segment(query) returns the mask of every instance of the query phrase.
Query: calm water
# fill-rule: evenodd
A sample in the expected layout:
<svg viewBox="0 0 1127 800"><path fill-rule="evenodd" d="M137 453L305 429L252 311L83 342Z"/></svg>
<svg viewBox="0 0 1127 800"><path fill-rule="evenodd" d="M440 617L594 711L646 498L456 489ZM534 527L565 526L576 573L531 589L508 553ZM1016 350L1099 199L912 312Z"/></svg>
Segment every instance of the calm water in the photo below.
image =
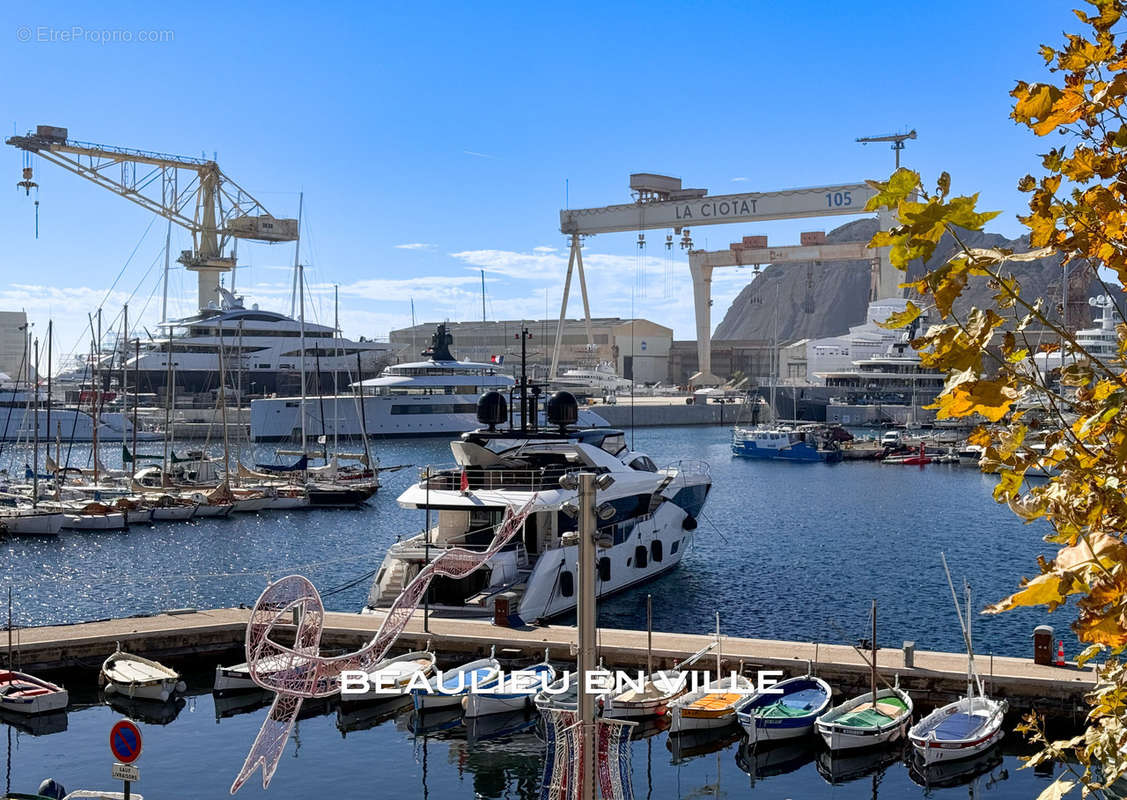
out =
<svg viewBox="0 0 1127 800"><path fill-rule="evenodd" d="M921 649L962 650L962 642L938 554L945 551L956 581L970 580L978 607L1008 595L1022 575L1036 574L1035 555L1050 552L1041 541L1045 528L1024 525L989 497L995 479L960 466L897 467L868 463L826 465L765 463L731 457L726 429L710 427L639 429L635 445L663 465L681 458L703 459L711 464L714 486L692 546L679 568L659 580L604 602L599 623L613 627L643 627L645 593L653 593L655 629L687 632L711 631L718 610L725 633L737 636L846 643L867 635L870 598L879 600L879 642L893 648L910 639ZM150 613L172 608L252 605L268 579L299 571L315 581L331 610L358 610L366 598L369 581L331 595L327 592L376 568L395 537L423 530L423 513L399 508L394 498L418 476L415 468L385 475L385 486L367 509L242 516L109 533L65 533L57 538L0 540L0 587L12 585L18 625L35 625ZM1042 621L1054 624L1072 655L1077 649L1067 630L1069 610L1050 615L1033 609L975 619L975 643L982 654L1031 655L1031 629ZM383 464L449 464L452 460L445 439L382 441L376 445ZM0 457L0 466L12 466L10 445ZM74 461L87 458L76 446ZM102 459L112 466L110 446Z"/></svg>
<svg viewBox="0 0 1127 800"><path fill-rule="evenodd" d="M866 634L870 598L878 598L881 643L897 648L906 638L922 649L958 650L962 646L938 556L945 550L954 574L972 581L978 606L1005 596L1021 575L1034 572L1044 530L1022 525L989 498L993 480L959 466L908 468L863 464L817 465L767 464L731 458L723 428L640 429L636 445L662 465L682 457L708 460L715 484L693 547L678 570L647 586L604 602L599 621L606 626L639 627L644 621L644 596L652 591L657 629L700 632L710 629L717 609L729 635L848 643ZM413 468L386 476L386 486L368 508L354 511L309 512L159 526L109 534L66 534L54 539L0 540L0 586L13 585L18 624L45 624L152 612L170 608L252 604L268 579L299 570L317 582L332 609L357 610L367 594L367 582L329 595L328 591L376 568L388 543L422 528L422 514L397 508L394 497L417 475ZM543 747L523 718L497 721L468 731L457 719L426 720L442 730L414 735L407 715L372 709L352 716L324 706L302 721L279 767L270 796L313 797L327 792L386 798L531 798L537 794ZM894 753L819 764L817 748L748 753L734 734L711 741L680 741L660 733L633 743L634 784L637 797L965 797L1034 798L1051 778L1018 768L1016 757L995 752L962 775L932 776L932 787L922 787ZM240 708L205 694L188 698L172 720L147 717L140 789L149 798L224 797L266 712L263 705ZM68 679L88 706L68 713L64 730L37 736L0 724L0 750L8 745L5 789L29 791L49 774L71 788L110 788L107 729L120 714L89 695L95 675ZM1048 620L1064 633L1070 613L1029 611L975 619L978 650L1028 656L1032 626ZM380 441L378 447L383 464L442 464L451 461L445 440ZM194 691L211 686L207 671L187 677ZM257 797L263 790L254 780L240 794Z"/></svg>
<svg viewBox="0 0 1127 800"><path fill-rule="evenodd" d="M514 714L472 730L449 718L438 718L430 725L438 730L413 734L411 715L390 716L379 711L345 715L338 709L321 707L299 722L269 789L264 791L257 775L240 790L239 797L308 797L347 796L381 798L500 798L529 800L538 797L543 747L530 718ZM751 752L733 732L685 742L660 731L632 743L633 782L636 798L851 798L976 797L1003 800L1036 797L1053 778L1023 769L1008 743L952 772L921 776L909 770L898 751L877 751L829 761L813 741ZM264 706L234 709L224 704L222 719L210 694L187 698L171 723L139 722L144 738L140 783L133 786L148 798L224 798L266 711ZM103 704L69 712L65 731L36 736L0 725L0 751L8 745L4 789L32 792L44 776L53 776L68 788L111 788L107 730L122 714Z"/></svg>

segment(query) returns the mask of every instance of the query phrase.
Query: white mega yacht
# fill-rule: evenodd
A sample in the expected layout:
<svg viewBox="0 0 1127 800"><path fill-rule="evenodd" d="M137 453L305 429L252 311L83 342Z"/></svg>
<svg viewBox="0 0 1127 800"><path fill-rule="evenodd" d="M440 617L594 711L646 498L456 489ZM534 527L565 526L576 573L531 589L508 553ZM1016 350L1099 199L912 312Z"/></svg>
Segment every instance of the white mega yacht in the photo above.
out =
<svg viewBox="0 0 1127 800"><path fill-rule="evenodd" d="M491 616L497 596L511 592L517 596L510 610L525 621L548 619L576 608L578 547L564 538L577 529L577 520L569 514L577 503L577 490L562 488L560 479L568 473L585 470L608 476L614 481L597 495L600 545L595 589L601 597L652 579L679 565L712 485L707 463L686 460L660 469L647 455L629 450L622 430L577 428L578 402L565 390L552 395L545 404L548 427L538 429L496 428L508 419L506 399L496 390L482 396L477 405L478 420L489 426L464 434L451 444L456 466L436 472L407 489L398 499L400 506L427 511L436 523L431 529L391 545L376 576L366 607L369 612L386 609L427 563L452 547L479 548L488 545L509 507L521 507L530 500L534 503L519 535L482 567L463 579L436 578L430 586L430 608L437 613L459 616Z"/></svg>
<svg viewBox="0 0 1127 800"><path fill-rule="evenodd" d="M390 358L390 344L372 341L354 341L340 336L334 327L312 323L300 321L280 313L260 309L257 304L245 308L243 298L219 286L220 307L201 310L193 316L163 323L164 333L142 343L139 355L127 354L125 368L132 383L136 374L141 392L162 392L168 378L170 350L172 355L175 383L184 392L207 392L219 388L219 344L223 343L228 386L240 381L244 394L300 394L301 338L304 334L306 383L327 392L335 383L342 386L356 379L358 372L373 374ZM113 355L105 355L107 366Z"/></svg>
<svg viewBox="0 0 1127 800"><path fill-rule="evenodd" d="M379 376L351 384L352 394L307 398L304 411L306 432L316 435L351 437L402 437L459 434L476 426L475 412L478 396L487 391L513 392L515 379L499 372L495 364L457 360L451 352L452 336L441 323L437 328L430 347L422 353L428 360L387 366ZM252 400L250 434L255 442L285 441L296 439L301 429L300 400L292 397ZM607 421L590 410L582 409L579 422L584 426L605 426ZM519 422L519 404L514 403L514 415Z"/></svg>
<svg viewBox="0 0 1127 800"><path fill-rule="evenodd" d="M0 373L0 441L33 441L38 426L38 437L43 442L53 442L58 438L64 441L88 442L93 440L95 427L93 415L82 409L66 408L55 405L48 410L48 396L43 388L34 389L11 378L6 373ZM103 441L132 441L134 437L132 421L121 412L106 412L100 414L97 429L99 439ZM161 438L156 432L139 430L136 435L137 441L147 441Z"/></svg>

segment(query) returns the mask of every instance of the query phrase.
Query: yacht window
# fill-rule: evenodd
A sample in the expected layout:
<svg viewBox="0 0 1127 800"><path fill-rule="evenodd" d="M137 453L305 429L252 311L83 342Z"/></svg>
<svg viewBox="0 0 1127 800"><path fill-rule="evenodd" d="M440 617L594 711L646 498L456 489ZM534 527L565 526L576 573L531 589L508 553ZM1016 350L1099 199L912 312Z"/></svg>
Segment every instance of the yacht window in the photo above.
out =
<svg viewBox="0 0 1127 800"><path fill-rule="evenodd" d="M663 543L659 540L654 540L651 544L651 554L653 562L661 562L663 559Z"/></svg>
<svg viewBox="0 0 1127 800"><path fill-rule="evenodd" d="M616 455L626 449L625 434L617 434L605 437L602 443L601 448L612 455Z"/></svg>
<svg viewBox="0 0 1127 800"><path fill-rule="evenodd" d="M634 559L636 568L644 568L647 566L648 558L648 554L646 548L641 545L636 547Z"/></svg>
<svg viewBox="0 0 1127 800"><path fill-rule="evenodd" d="M650 472L657 472L658 469L655 463L647 456L639 456L633 460L630 464L631 467L636 470Z"/></svg>
<svg viewBox="0 0 1127 800"><path fill-rule="evenodd" d="M679 549L680 540L676 540L672 543L670 552L671 556L676 554Z"/></svg>
<svg viewBox="0 0 1127 800"><path fill-rule="evenodd" d="M574 596L574 577L572 572L564 570L560 573L559 582L560 593L562 597L568 598Z"/></svg>
<svg viewBox="0 0 1127 800"><path fill-rule="evenodd" d="M609 557L601 557L598 563L598 576L600 581L607 584L611 579L611 562Z"/></svg>

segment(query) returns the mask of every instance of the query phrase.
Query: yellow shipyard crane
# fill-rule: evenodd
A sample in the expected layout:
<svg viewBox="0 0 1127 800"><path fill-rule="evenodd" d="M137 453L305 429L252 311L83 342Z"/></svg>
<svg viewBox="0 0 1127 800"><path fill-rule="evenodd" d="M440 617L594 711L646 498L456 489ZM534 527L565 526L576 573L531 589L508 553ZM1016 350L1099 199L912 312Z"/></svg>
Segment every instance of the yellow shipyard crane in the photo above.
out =
<svg viewBox="0 0 1127 800"><path fill-rule="evenodd" d="M6 143L55 164L121 196L191 232L193 249L181 252L178 261L198 276L198 303L201 310L219 302L219 277L236 266L234 244L237 238L270 243L296 241L299 237L299 220L274 218L252 195L223 173L216 161L71 140L67 129L40 124L34 132L7 138ZM29 160L24 166L19 187L28 192L35 186Z"/></svg>

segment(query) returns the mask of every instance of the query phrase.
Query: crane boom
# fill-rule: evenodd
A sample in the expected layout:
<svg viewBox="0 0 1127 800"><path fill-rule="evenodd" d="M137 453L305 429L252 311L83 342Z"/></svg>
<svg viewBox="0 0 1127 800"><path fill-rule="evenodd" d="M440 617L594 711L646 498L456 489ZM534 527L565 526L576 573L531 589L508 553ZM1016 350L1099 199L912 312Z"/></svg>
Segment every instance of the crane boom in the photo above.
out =
<svg viewBox="0 0 1127 800"><path fill-rule="evenodd" d="M71 140L65 128L41 125L34 132L7 138L7 144L34 154L121 196L189 231L192 236L193 250L182 252L178 260L188 269L198 273L198 303L201 309L220 299L217 291L221 274L235 268L235 253L225 254L234 239L245 239L270 243L296 241L299 236L298 220L274 218L259 201L222 172L216 161Z"/></svg>

